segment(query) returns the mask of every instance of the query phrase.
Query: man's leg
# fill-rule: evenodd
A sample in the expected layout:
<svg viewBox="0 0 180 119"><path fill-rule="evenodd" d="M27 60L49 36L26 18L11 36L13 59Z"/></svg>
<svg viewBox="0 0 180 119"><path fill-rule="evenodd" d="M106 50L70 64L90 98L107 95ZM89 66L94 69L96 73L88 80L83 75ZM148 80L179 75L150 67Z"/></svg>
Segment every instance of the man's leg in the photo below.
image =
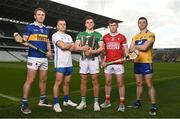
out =
<svg viewBox="0 0 180 119"><path fill-rule="evenodd" d="M150 115L156 115L156 109L157 111L156 102L156 92L154 87L153 84L152 74L147 74L145 75L145 79L148 89L149 96L151 103L151 110Z"/></svg>
<svg viewBox="0 0 180 119"><path fill-rule="evenodd" d="M56 72L56 78L53 88L53 94L55 101L54 99L54 104L59 103L58 100L55 99L58 99L59 91L59 87L63 80L64 74L62 73Z"/></svg>
<svg viewBox="0 0 180 119"><path fill-rule="evenodd" d="M99 87L98 74L92 74L91 77L92 78L93 90L94 97L98 97L99 95Z"/></svg>
<svg viewBox="0 0 180 119"><path fill-rule="evenodd" d="M40 100L38 104L40 106L52 107L53 106L49 104L46 96L46 88L47 74L47 70L39 70L39 82L40 96Z"/></svg>
<svg viewBox="0 0 180 119"><path fill-rule="evenodd" d="M112 74L105 73L105 102L101 104L102 109L103 108L106 108L111 106L110 102L110 98L112 87Z"/></svg>
<svg viewBox="0 0 180 119"><path fill-rule="evenodd" d="M69 105L74 107L78 105L77 104L71 101L69 97L69 88L71 77L71 75L65 75L64 78L63 89L64 95L64 99L63 104L64 106L68 106Z"/></svg>
<svg viewBox="0 0 180 119"><path fill-rule="evenodd" d="M28 98L31 87L36 75L37 71L32 69L29 69L28 67L27 71L27 75L26 82L24 84L23 90L22 105L21 110L24 114L28 114L32 112L31 111L28 107Z"/></svg>
<svg viewBox="0 0 180 119"><path fill-rule="evenodd" d="M46 92L46 88L47 74L47 70L39 70L39 83L40 95L40 99L42 99L42 100L46 98L45 96Z"/></svg>
<svg viewBox="0 0 180 119"><path fill-rule="evenodd" d="M66 103L69 99L69 84L71 79L71 75L66 75L68 76L64 76L63 90L64 94L64 100Z"/></svg>
<svg viewBox="0 0 180 119"><path fill-rule="evenodd" d="M63 80L64 74L62 73L56 72L56 78L53 88L53 97L54 95L53 106L54 104L53 108L55 112L62 112L61 108L60 108L58 96L59 94L59 87Z"/></svg>
<svg viewBox="0 0 180 119"><path fill-rule="evenodd" d="M99 102L98 103L99 91L99 82L98 78L99 74L97 73L95 74L91 74L92 81L93 87L94 101L94 111L100 111Z"/></svg>
<svg viewBox="0 0 180 119"><path fill-rule="evenodd" d="M87 79L88 75L86 74L81 74L83 73L80 74L81 80L80 88L81 94L81 100L80 104L75 108L81 110L86 107L86 100L87 86Z"/></svg>
<svg viewBox="0 0 180 119"><path fill-rule="evenodd" d="M118 110L119 111L124 112L125 110L125 91L124 78L124 74L116 74L116 78L119 91L120 100L120 104Z"/></svg>
<svg viewBox="0 0 180 119"><path fill-rule="evenodd" d="M81 80L80 88L81 92L81 97L86 97L87 89L87 81L88 75L86 74L80 74ZM80 101L85 101L86 103L86 100L82 100Z"/></svg>
<svg viewBox="0 0 180 119"><path fill-rule="evenodd" d="M144 78L142 74L135 74L136 84L137 88L136 89L136 98L135 107L137 108L141 107L141 98L143 90L143 78Z"/></svg>
<svg viewBox="0 0 180 119"><path fill-rule="evenodd" d="M156 94L155 89L153 85L152 76L152 74L147 74L146 76L145 74L145 79L148 89L148 91L151 103L153 104L156 103Z"/></svg>

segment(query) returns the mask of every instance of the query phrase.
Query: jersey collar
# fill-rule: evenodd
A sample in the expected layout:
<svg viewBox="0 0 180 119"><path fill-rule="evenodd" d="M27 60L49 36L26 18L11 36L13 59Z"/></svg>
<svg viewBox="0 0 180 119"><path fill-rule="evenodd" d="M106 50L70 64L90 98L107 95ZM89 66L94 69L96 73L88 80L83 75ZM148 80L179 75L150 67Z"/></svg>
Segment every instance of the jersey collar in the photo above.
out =
<svg viewBox="0 0 180 119"><path fill-rule="evenodd" d="M109 33L110 36L114 36L113 37L118 35L119 33L118 32L114 34Z"/></svg>
<svg viewBox="0 0 180 119"><path fill-rule="evenodd" d="M40 27L41 28L46 26L42 24L42 25L37 24L37 22L35 21L32 23L36 26Z"/></svg>
<svg viewBox="0 0 180 119"><path fill-rule="evenodd" d="M86 33L90 34L94 32L94 30L90 31L86 30Z"/></svg>

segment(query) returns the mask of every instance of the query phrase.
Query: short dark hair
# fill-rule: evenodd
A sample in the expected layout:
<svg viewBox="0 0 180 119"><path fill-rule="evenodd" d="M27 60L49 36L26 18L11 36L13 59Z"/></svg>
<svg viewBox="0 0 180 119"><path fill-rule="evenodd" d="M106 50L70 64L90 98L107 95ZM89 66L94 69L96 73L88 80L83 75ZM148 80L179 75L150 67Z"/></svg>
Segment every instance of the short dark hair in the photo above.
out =
<svg viewBox="0 0 180 119"><path fill-rule="evenodd" d="M139 21L140 20L145 20L146 22L147 23L148 23L147 18L143 17L141 17L137 20Z"/></svg>
<svg viewBox="0 0 180 119"><path fill-rule="evenodd" d="M118 26L118 21L114 19L110 19L108 22L108 24L116 23Z"/></svg>
<svg viewBox="0 0 180 119"><path fill-rule="evenodd" d="M65 22L67 21L63 18L61 18L57 20L57 25L59 21L65 21Z"/></svg>
<svg viewBox="0 0 180 119"><path fill-rule="evenodd" d="M37 11L41 11L46 14L45 10L42 8L36 8L34 11L34 15L36 15Z"/></svg>
<svg viewBox="0 0 180 119"><path fill-rule="evenodd" d="M87 20L92 19L94 22L94 18L91 16L87 16L85 19L85 23L86 21Z"/></svg>

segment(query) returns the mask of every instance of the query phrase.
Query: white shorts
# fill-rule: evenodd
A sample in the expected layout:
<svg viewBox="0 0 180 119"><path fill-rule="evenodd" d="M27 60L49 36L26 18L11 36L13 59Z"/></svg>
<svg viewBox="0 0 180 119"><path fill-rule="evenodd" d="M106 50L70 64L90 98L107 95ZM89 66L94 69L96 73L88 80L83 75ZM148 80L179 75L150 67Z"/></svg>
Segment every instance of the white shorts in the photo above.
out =
<svg viewBox="0 0 180 119"><path fill-rule="evenodd" d="M86 73L94 74L99 73L99 61L98 57L95 57L94 60L91 59L87 59L87 58L84 60L83 61L80 57L80 71L79 72L83 74L88 74Z"/></svg>
<svg viewBox="0 0 180 119"><path fill-rule="evenodd" d="M42 70L48 70L48 62L47 58L42 58L28 57L27 60L27 68L35 70L39 70L37 69Z"/></svg>
<svg viewBox="0 0 180 119"><path fill-rule="evenodd" d="M104 73L109 74L123 74L124 72L124 66L121 64L117 64L113 65L108 65L106 68L105 66Z"/></svg>

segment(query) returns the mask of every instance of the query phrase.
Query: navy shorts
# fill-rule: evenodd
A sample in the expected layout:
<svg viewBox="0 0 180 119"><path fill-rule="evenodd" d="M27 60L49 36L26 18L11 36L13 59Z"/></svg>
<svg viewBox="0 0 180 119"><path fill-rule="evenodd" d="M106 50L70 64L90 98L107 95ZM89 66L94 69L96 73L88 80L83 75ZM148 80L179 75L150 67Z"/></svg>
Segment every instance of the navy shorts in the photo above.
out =
<svg viewBox="0 0 180 119"><path fill-rule="evenodd" d="M71 75L73 71L73 67L64 67L60 68L55 68L55 72L63 73L65 75Z"/></svg>
<svg viewBox="0 0 180 119"><path fill-rule="evenodd" d="M136 74L140 74L144 75L153 73L153 68L152 63L134 63L134 73Z"/></svg>

